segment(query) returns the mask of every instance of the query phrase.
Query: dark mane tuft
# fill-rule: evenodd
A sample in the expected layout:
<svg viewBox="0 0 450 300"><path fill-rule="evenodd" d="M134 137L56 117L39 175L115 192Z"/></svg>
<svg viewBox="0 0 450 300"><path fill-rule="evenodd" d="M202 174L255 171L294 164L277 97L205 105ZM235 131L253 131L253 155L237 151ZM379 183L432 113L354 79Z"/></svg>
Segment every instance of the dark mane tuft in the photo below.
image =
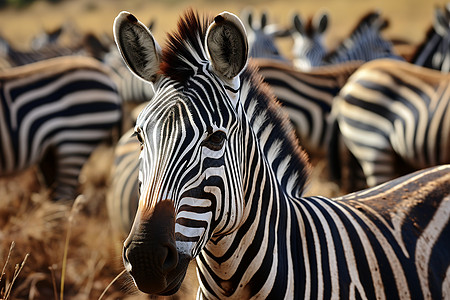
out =
<svg viewBox="0 0 450 300"><path fill-rule="evenodd" d="M293 189L286 192L295 197L299 197L303 193L311 171L311 166L309 162L309 157L300 145L294 129L287 113L283 110L281 105L276 98L270 86L263 81L263 77L259 74L259 70L254 62L250 61L245 71L241 76L250 81L252 89L249 93L252 99L258 101L258 109L265 112L269 116L262 127L265 128L270 124L274 126L273 135L274 135L273 142L277 140L282 142L281 152L277 155L277 159L272 163L272 168L276 174L280 162L287 157L291 157L289 168L285 173L282 178L278 178L282 186L288 187L287 183L292 175L296 174L299 176L295 178L295 183L292 187ZM264 153L267 155L266 151L270 148L271 142L264 146ZM250 103L247 101L244 105L247 110Z"/></svg>
<svg viewBox="0 0 450 300"><path fill-rule="evenodd" d="M186 61L192 63L199 60L193 56L192 52L188 47L195 49L195 53L199 55L201 60L205 61L207 59L205 55L204 42L205 37L208 26L213 20L209 17L204 17L201 19L197 12L189 8L178 22L178 28L176 32L168 35L167 44L162 53L162 61L160 69L163 74L175 80L183 82L193 74L194 70Z"/></svg>

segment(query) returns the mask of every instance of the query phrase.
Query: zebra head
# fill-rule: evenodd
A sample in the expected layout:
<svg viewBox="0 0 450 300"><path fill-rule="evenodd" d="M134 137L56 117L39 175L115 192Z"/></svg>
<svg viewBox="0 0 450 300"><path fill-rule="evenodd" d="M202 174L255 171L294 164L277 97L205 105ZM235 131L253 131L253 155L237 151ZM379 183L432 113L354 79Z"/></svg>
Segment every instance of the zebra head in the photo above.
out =
<svg viewBox="0 0 450 300"><path fill-rule="evenodd" d="M202 20L190 10L178 24L179 32L169 37L168 48L162 50L147 27L128 12L119 13L114 24L114 38L123 58L131 70L142 79L155 84L155 95L139 115L134 132L141 143L139 180L141 185L138 211L132 229L124 244L123 260L126 268L132 276L138 288L146 293L167 295L177 291L185 275L190 260L198 255L210 238L232 232L239 223L243 202L240 170L242 162L243 139L237 118L239 114L240 74L247 64L248 48L245 30L240 20L233 14L226 12L220 14L207 26L206 20Z"/></svg>
<svg viewBox="0 0 450 300"><path fill-rule="evenodd" d="M268 17L266 12L262 12L260 21L254 19L254 13L248 9L247 9L242 12L242 20L246 23L244 23L247 33L249 48L249 56L256 58L264 58L275 59L287 62L287 59L283 57L278 48L275 41L276 38L286 37L290 35L290 31L279 28L276 24L268 24Z"/></svg>
<svg viewBox="0 0 450 300"><path fill-rule="evenodd" d="M294 14L293 19L292 38L293 36L294 44L292 50L295 67L303 71L308 71L313 68L322 65L322 60L327 51L324 46L323 41L324 34L328 25L328 15L325 11L317 14L305 24L300 15L298 14Z"/></svg>

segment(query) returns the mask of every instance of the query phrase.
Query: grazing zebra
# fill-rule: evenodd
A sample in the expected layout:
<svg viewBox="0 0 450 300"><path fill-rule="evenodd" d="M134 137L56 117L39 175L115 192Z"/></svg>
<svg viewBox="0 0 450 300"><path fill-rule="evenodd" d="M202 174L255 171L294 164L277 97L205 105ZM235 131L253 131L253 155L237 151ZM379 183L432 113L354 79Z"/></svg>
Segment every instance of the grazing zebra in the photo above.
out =
<svg viewBox="0 0 450 300"><path fill-rule="evenodd" d="M290 31L281 29L274 24L269 25L266 11L261 14L261 18L259 24L255 24L254 15L249 9L243 11L242 15L242 19L246 21L245 26L247 33L249 44L249 53L250 57L265 58L276 59L288 63L288 60L281 54L276 45L275 40L277 38L286 37L290 35Z"/></svg>
<svg viewBox="0 0 450 300"><path fill-rule="evenodd" d="M121 102L114 83L101 65L92 58L80 57L67 57L48 60L6 70L0 73L0 175L6 175L20 171L39 163L46 181L54 190L54 199L73 199L78 185L78 176L81 168L97 145L112 137L113 130L117 130L121 120Z"/></svg>
<svg viewBox="0 0 450 300"><path fill-rule="evenodd" d="M327 52L323 42L324 36L328 26L328 13L324 12L319 12L312 18L311 18L305 23L299 14L295 13L292 20L293 25L291 34L294 42L292 50L293 58L293 63L296 68L303 71L308 71L315 67L322 65L322 61Z"/></svg>
<svg viewBox="0 0 450 300"><path fill-rule="evenodd" d="M373 11L363 16L349 37L343 40L336 49L323 57L322 65L335 64L349 61L358 60L366 62L372 60L382 58L393 58L403 60L400 56L395 53L392 43L381 36L381 31L388 26L388 21L381 17L380 11Z"/></svg>
<svg viewBox="0 0 450 300"><path fill-rule="evenodd" d="M425 39L417 48L417 49L413 55L411 61L413 64L442 71L448 73L450 70L450 2L445 7L444 11L439 7L435 9L434 21L433 24L428 31Z"/></svg>
<svg viewBox="0 0 450 300"><path fill-rule="evenodd" d="M374 189L333 200L322 197L301 198L309 170L306 155L299 147L289 123L253 65L247 61L248 47L244 26L236 16L225 11L212 20L201 17L189 10L178 23L178 31L170 36L166 48L161 49L148 29L128 12L121 12L114 22L115 40L130 69L142 78L155 83L155 95L139 115L135 130L142 147L139 174L141 185L139 206L133 227L124 244L123 262L139 289L147 293L166 295L176 292L184 278L189 261L196 257L200 286L197 298L220 299L230 298L237 299L333 299L439 298L448 297L450 277L450 165L443 166L411 175Z"/></svg>
<svg viewBox="0 0 450 300"><path fill-rule="evenodd" d="M450 75L433 70L420 67L406 62L385 59L371 62L360 67L349 79L333 103L332 118L336 120L345 144L358 161L363 170L368 186L373 186L394 178L402 174L400 166L408 166L408 171L446 163L450 163ZM337 163L333 159L330 164Z"/></svg>

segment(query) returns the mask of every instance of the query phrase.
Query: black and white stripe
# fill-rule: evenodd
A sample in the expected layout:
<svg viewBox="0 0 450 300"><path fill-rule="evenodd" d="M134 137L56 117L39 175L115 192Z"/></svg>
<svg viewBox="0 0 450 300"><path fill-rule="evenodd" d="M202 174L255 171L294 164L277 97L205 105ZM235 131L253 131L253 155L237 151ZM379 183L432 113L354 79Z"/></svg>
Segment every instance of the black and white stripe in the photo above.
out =
<svg viewBox="0 0 450 300"><path fill-rule="evenodd" d="M0 137L0 174L5 175L26 169L34 164L41 163L46 179L55 181L50 183L54 189L54 198L74 198L78 184L78 176L81 168L97 145L112 137L112 131L117 130L121 119L121 102L114 83L99 63L92 59L81 57L57 58L6 70L0 73ZM42 162L44 158L50 160Z"/></svg>
<svg viewBox="0 0 450 300"><path fill-rule="evenodd" d="M398 61L386 59L371 62L364 65L352 75L334 102L332 115L337 121L345 144L358 161L362 168L369 186L373 186L402 174L400 166L415 170L444 163L450 163L450 75Z"/></svg>
<svg viewBox="0 0 450 300"><path fill-rule="evenodd" d="M441 71L447 73L450 71L450 2L444 8L436 7L433 24L427 33L425 39L418 47L412 57L411 62L417 65Z"/></svg>
<svg viewBox="0 0 450 300"><path fill-rule="evenodd" d="M443 166L413 174L376 188L336 199L317 197L301 198L309 168L304 152L299 149L291 127L273 97L268 86L264 84L251 63L247 66L247 46L243 25L235 15L225 12L211 20L201 19L191 10L179 23L179 31L169 37L168 47L161 51L150 32L131 13L123 12L116 18L114 29L116 41L131 69L142 78L155 82L156 94L139 116L135 130L142 146L140 167L141 195L135 223L124 245L124 265L143 292L165 295L173 294L180 286L190 260L196 257L200 284L198 299L254 298L271 299L332 299L443 298L447 293L450 259L448 252L450 245L450 166ZM143 52L147 54L145 64L141 60ZM225 53L230 54L225 61L221 59Z"/></svg>
<svg viewBox="0 0 450 300"><path fill-rule="evenodd" d="M334 98L338 93L352 73L363 63L361 62L349 62L336 65L320 67L307 72L303 72L272 60L265 60L260 59L254 60L259 70L259 74L263 77L265 82L269 84L277 99L288 113L289 117L295 128L301 144L307 151L312 156L316 158L324 157L327 153L327 148L330 138L332 123L329 116Z"/></svg>

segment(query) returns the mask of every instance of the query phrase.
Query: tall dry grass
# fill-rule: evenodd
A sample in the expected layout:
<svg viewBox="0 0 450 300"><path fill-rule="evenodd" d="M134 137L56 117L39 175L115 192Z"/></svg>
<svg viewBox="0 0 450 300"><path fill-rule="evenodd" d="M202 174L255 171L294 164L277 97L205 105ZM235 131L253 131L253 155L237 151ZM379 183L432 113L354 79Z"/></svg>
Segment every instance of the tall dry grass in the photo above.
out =
<svg viewBox="0 0 450 300"><path fill-rule="evenodd" d="M121 241L112 230L106 213L105 200L109 179L109 168L112 162L112 148L104 146L96 150L83 170L81 178L83 197L74 202L54 202L49 199L48 190L41 185L38 171L33 168L13 177L0 178L0 269L4 268L0 282L0 299L98 299L108 285L123 269L121 258ZM128 275L124 275L107 290L103 299L147 299L148 297L137 291ZM195 299L196 283L195 277L191 276L194 280L188 283L189 289L183 288L173 299ZM25 255L29 255L23 264ZM15 269L18 263L21 269ZM15 246L10 250L12 242Z"/></svg>

